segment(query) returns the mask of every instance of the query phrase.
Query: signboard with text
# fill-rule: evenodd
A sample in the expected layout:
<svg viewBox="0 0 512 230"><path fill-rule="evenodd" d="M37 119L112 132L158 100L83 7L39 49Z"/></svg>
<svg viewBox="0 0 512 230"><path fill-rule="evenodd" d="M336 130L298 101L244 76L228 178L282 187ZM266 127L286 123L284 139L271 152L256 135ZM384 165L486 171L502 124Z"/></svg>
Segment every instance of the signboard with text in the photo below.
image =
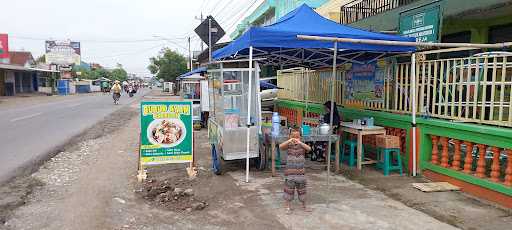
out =
<svg viewBox="0 0 512 230"><path fill-rule="evenodd" d="M45 44L46 52L45 56L46 64L70 65L80 65L81 59L80 60L81 51L80 46L80 42L66 41L46 41Z"/></svg>
<svg viewBox="0 0 512 230"><path fill-rule="evenodd" d="M0 34L0 59L5 59L9 58L8 38L8 35L6 34Z"/></svg>
<svg viewBox="0 0 512 230"><path fill-rule="evenodd" d="M424 6L400 13L399 22L399 34L404 36L416 38L416 41L421 42L439 42L439 32L441 12L441 8L439 4L429 4Z"/></svg>
<svg viewBox="0 0 512 230"><path fill-rule="evenodd" d="M141 102L141 134L140 159L142 165L152 165L172 163L181 163L192 162L193 150L192 107L192 102L188 101L152 101L150 102Z"/></svg>

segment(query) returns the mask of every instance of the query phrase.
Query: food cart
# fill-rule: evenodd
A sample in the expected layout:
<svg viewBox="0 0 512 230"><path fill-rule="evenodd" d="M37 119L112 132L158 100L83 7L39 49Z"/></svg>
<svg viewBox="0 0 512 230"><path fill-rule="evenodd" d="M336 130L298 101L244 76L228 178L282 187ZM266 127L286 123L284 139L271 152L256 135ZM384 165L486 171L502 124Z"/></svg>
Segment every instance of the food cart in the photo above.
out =
<svg viewBox="0 0 512 230"><path fill-rule="evenodd" d="M265 154L260 154L258 139L258 134L260 130L261 116L261 102L259 96L259 68L256 61L254 64L255 68L250 68L247 61L243 62L219 62L213 63L208 67L210 104L211 106L208 124L209 143L211 147L212 161L213 172L218 175L222 173L225 168L224 161L238 160L250 158L252 163L254 163L258 169L264 169L266 165L266 158ZM253 70L250 75L249 69Z"/></svg>
<svg viewBox="0 0 512 230"><path fill-rule="evenodd" d="M201 123L201 125L205 125L202 119L202 114L209 111L208 88L208 82L204 76L202 76L198 73L194 73L194 74L186 76L180 77L180 83L181 93L180 95L183 100L191 100L193 104L193 119L194 123Z"/></svg>
<svg viewBox="0 0 512 230"><path fill-rule="evenodd" d="M172 82L164 82L163 85L163 92L168 92L169 94L173 94L174 90L174 83Z"/></svg>

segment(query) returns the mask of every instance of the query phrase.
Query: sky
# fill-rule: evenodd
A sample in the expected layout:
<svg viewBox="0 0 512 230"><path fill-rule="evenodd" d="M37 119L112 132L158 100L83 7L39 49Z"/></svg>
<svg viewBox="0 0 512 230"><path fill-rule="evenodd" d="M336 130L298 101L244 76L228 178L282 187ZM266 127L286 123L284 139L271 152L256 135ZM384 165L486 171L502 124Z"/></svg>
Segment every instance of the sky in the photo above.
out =
<svg viewBox="0 0 512 230"><path fill-rule="evenodd" d="M242 19L250 14L263 0L80 0L0 0L2 7L0 33L7 33L9 37L9 50L14 51L24 50L32 52L34 59L45 53L45 40L66 40L77 41L81 43L82 61L96 63L106 67L114 67L119 62L128 72L137 74L142 77L151 75L147 69L150 57L156 56L163 47L168 47L188 56L188 39L190 35L192 50L201 50L200 40L193 31L200 23L199 17L202 12L205 16L211 14L228 33L221 41L229 41L228 36Z"/></svg>

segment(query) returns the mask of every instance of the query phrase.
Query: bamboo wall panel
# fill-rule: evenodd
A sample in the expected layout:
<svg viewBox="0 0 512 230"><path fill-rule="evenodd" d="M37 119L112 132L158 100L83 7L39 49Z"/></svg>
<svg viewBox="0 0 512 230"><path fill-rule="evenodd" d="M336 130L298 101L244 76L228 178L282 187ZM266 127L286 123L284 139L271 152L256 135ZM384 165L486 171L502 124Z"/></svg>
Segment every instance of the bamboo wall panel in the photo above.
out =
<svg viewBox="0 0 512 230"><path fill-rule="evenodd" d="M512 56L496 56L490 57L480 56L474 57L428 60L418 62L416 68L416 95L418 116L427 116L464 122L469 122L512 127ZM300 101L304 101L307 92L309 102L320 103L330 100L331 84L335 84L335 103L351 107L387 111L397 113L412 113L410 62L396 64L386 66L383 89L383 102L349 100L345 97L343 80L346 74L343 70L337 71L336 81L331 83L332 73L330 69L320 70L309 70L297 68L292 70L278 71L278 85L285 89L279 90L278 97L284 99ZM306 91L305 83L306 71L308 71L309 83Z"/></svg>

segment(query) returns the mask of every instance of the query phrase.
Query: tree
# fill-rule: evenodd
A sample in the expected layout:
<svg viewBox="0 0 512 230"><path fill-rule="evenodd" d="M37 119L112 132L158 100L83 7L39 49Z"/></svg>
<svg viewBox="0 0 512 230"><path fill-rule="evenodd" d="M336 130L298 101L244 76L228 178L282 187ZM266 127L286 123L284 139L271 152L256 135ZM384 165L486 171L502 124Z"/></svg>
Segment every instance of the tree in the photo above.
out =
<svg viewBox="0 0 512 230"><path fill-rule="evenodd" d="M45 63L45 54L42 54L42 55L36 58L35 62L38 63Z"/></svg>
<svg viewBox="0 0 512 230"><path fill-rule="evenodd" d="M155 74L158 79L162 79L165 81L175 81L178 76L182 74L187 72L187 60L184 56L180 54L175 51L173 51L168 48L165 48L160 51L158 56L150 58L150 64L147 69L153 74Z"/></svg>
<svg viewBox="0 0 512 230"><path fill-rule="evenodd" d="M116 68L110 71L110 74L109 79L114 80L112 81L116 80L123 81L127 79L128 75L126 71L122 68L122 65L118 64Z"/></svg>

